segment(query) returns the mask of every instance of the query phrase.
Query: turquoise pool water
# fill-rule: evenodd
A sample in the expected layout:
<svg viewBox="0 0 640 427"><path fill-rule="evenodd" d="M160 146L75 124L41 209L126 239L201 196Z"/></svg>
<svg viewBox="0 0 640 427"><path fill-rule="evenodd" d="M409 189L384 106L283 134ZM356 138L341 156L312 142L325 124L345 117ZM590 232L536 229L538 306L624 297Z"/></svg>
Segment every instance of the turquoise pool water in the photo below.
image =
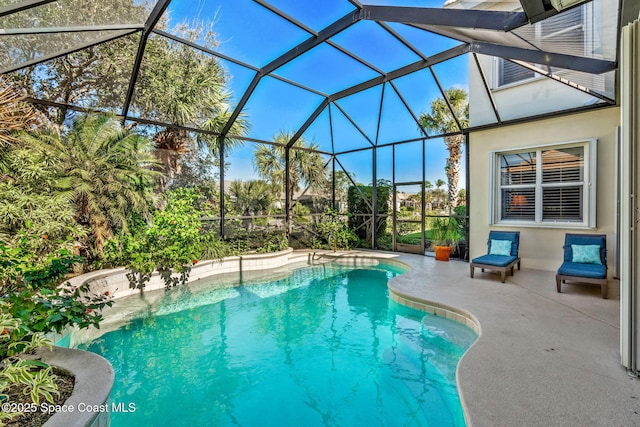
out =
<svg viewBox="0 0 640 427"><path fill-rule="evenodd" d="M350 268L332 265L324 265L299 269L258 283L251 281L232 287L229 283L172 290L123 326L79 347L102 355L112 363L117 375L110 400L125 407L134 403L135 412L111 412L112 426L398 426L462 426L464 419L455 383L455 370L460 357L476 338L476 334L466 326L399 305L388 298L387 280L403 271L395 267L382 265L372 268Z"/></svg>

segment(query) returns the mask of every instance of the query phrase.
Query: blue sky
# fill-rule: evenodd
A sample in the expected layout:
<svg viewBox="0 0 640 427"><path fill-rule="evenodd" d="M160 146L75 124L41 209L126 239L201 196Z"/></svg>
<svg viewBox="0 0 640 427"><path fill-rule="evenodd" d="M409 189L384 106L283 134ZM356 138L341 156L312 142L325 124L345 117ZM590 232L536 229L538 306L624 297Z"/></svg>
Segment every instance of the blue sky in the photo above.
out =
<svg viewBox="0 0 640 427"><path fill-rule="evenodd" d="M428 69L394 80L395 89L387 84L382 99L382 87L377 87L337 101L339 108L332 106L333 141L336 152L370 146L370 141L382 144L420 137L418 127L396 92L398 90L415 115L428 110L431 101L440 95L437 86ZM270 11L250 0L173 0L168 10L174 23L195 17L215 17L214 28L220 41L219 52L259 68L310 37L308 33L280 18ZM295 132L322 101L324 97L264 76L243 111L251 124L250 137L269 141L279 131ZM300 83L325 94L334 93L379 75L373 70L355 61L333 47L323 44L275 71L278 76ZM330 39L386 73L419 60L418 56L373 22L362 21ZM270 0L269 3L316 31L320 30L353 10L353 6L346 0ZM422 143L402 144L397 148L396 181L417 181L421 179L420 162L422 155ZM427 56L454 46L458 42L398 24L389 25ZM466 56L435 66L434 70L443 87L468 87L468 60ZM248 145L232 153L227 160L231 165L227 172L227 179L256 179L252 161L253 144ZM443 141L427 140L427 179L433 182L438 178L445 179L444 164L446 153ZM371 152L340 156L341 162L354 173L357 181L367 183L371 182ZM304 135L305 140L316 142L324 151L332 151L329 114L326 110ZM231 77L230 86L237 102L253 77L254 71L222 60ZM393 0L366 0L365 4L406 6L441 7L443 1ZM378 178L391 179L391 160L387 150L378 151ZM367 136L367 141L340 110L344 111ZM380 130L376 126L383 98Z"/></svg>

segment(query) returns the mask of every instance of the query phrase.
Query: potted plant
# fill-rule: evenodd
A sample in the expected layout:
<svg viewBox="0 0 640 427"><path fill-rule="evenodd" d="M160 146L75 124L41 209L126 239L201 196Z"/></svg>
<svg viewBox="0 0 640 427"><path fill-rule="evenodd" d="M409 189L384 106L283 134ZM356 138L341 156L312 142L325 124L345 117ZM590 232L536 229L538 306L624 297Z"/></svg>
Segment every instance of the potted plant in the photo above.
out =
<svg viewBox="0 0 640 427"><path fill-rule="evenodd" d="M436 260L444 261L448 261L451 253L452 247L464 238L460 230L457 219L454 217L450 217L446 218L436 218L433 223L433 227L431 231L431 238L435 254Z"/></svg>

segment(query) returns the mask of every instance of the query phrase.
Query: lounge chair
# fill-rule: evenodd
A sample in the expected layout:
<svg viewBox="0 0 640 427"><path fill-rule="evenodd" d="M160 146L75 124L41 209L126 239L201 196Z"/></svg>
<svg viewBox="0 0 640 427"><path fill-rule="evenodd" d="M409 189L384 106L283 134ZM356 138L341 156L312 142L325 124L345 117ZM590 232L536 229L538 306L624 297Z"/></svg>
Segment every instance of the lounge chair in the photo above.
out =
<svg viewBox="0 0 640 427"><path fill-rule="evenodd" d="M508 270L512 276L514 272L514 266L517 264L519 271L521 259L518 254L519 246L519 231L512 232L508 231L490 231L488 241L488 254L472 259L470 263L470 277L474 278L474 268L481 268L482 273L486 269L497 271L501 272L501 278L503 284L506 279L506 274Z"/></svg>
<svg viewBox="0 0 640 427"><path fill-rule="evenodd" d="M607 288L608 284L607 277L606 246L606 235L602 234L566 234L564 248L564 261L558 270L556 276L557 292L561 293L561 283L570 280L583 283L599 284L601 287L601 295L603 299L607 299Z"/></svg>

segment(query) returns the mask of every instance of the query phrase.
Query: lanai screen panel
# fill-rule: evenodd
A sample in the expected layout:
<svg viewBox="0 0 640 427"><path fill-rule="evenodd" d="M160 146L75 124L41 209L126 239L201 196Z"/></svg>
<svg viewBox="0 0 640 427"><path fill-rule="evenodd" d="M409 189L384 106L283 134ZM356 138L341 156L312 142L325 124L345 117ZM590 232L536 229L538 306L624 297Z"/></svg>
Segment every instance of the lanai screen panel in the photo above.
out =
<svg viewBox="0 0 640 427"><path fill-rule="evenodd" d="M243 67L242 77L234 79L234 73L229 71L229 83L234 97L232 121L249 105L268 105L269 101L258 101L257 97L289 96L289 90L276 95L255 91L261 80L271 76L282 82L332 101L388 82L428 66L420 62L434 63L443 89L462 84L450 78L461 69L458 55L441 57L440 52L458 45L470 52L504 55L501 60L527 62L514 51L500 49L505 47L615 62L618 4L617 0L595 0L537 23L520 25L507 32L446 23L399 22L393 10L380 15L374 20L368 17L368 8L378 6L426 8L475 12L517 13L522 8L517 0L510 1L473 3L473 10L466 1L369 0L364 2L335 0L325 2L276 0L206 0L196 3L185 0L142 1L134 0L109 0L98 2L86 2L79 0L60 0L11 13L11 8L20 6L22 2L0 1L6 13L0 20L4 32L0 37L5 57L6 70L12 70L21 65L36 62L130 33L145 34L145 39L154 31L190 43L192 48L203 47L212 55ZM583 87L603 95L597 102L606 102L615 94L612 70L591 72L582 65L575 69L554 65L547 67L528 58L532 67L546 67L548 71L574 83L577 90ZM284 123L288 117L278 117L267 107L262 111L252 111L253 115L267 121L281 120L283 128L297 128L303 133L317 116L309 112L308 123ZM408 135L385 135L384 142L402 141ZM131 67L132 74L138 74L141 62ZM397 85L400 96L411 96ZM334 146L335 152L345 151L346 147ZM246 83L251 73L255 73L253 82ZM199 32L203 28L212 30L210 34ZM491 87L493 77L489 76L487 84ZM480 122L491 122L487 117Z"/></svg>

